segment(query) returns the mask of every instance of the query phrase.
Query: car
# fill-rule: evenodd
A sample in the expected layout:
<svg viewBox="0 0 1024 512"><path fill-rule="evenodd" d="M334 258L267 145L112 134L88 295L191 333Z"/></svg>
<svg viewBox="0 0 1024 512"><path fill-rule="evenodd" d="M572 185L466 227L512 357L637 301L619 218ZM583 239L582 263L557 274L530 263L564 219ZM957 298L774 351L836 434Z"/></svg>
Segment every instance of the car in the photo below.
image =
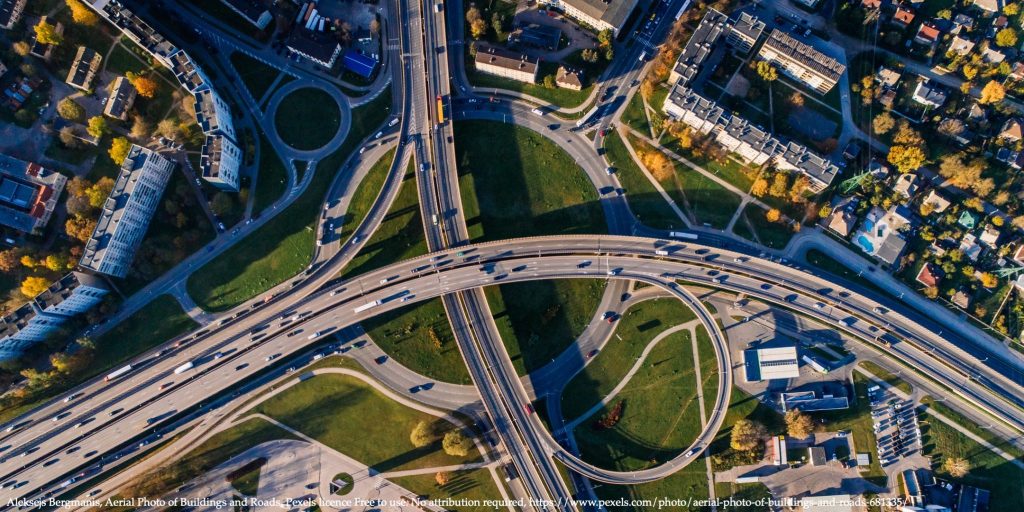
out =
<svg viewBox="0 0 1024 512"><path fill-rule="evenodd" d="M597 355L598 351L599 350L595 349L589 352L586 357L588 358L586 359L590 359Z"/></svg>
<svg viewBox="0 0 1024 512"><path fill-rule="evenodd" d="M825 308L825 304L821 302L816 302L815 305L815 307L819 309L823 309Z"/></svg>
<svg viewBox="0 0 1024 512"><path fill-rule="evenodd" d="M621 302L625 302L627 300L631 297L631 294L627 292L621 295L620 300Z"/></svg>
<svg viewBox="0 0 1024 512"><path fill-rule="evenodd" d="M389 122L388 126L391 127L395 126L399 121L399 118L395 117L397 118L391 119L393 120Z"/></svg>
<svg viewBox="0 0 1024 512"><path fill-rule="evenodd" d="M164 390L168 388L173 385L173 382L164 382L166 383L162 383L159 387L160 390ZM79 425L76 425L76 429L78 426Z"/></svg>
<svg viewBox="0 0 1024 512"><path fill-rule="evenodd" d="M280 356L280 354L271 354L273 355L266 356L265 361L268 362L272 361Z"/></svg>
<svg viewBox="0 0 1024 512"><path fill-rule="evenodd" d="M74 400L83 395L83 393L74 393L74 394L67 396L63 401L64 403L68 403Z"/></svg>
<svg viewBox="0 0 1024 512"><path fill-rule="evenodd" d="M235 371L240 371L244 369L249 366L248 363L244 363L237 366L236 365Z"/></svg>
<svg viewBox="0 0 1024 512"><path fill-rule="evenodd" d="M118 414L123 411L123 408L119 408L112 410L109 412L109 416L114 416Z"/></svg>
<svg viewBox="0 0 1024 512"><path fill-rule="evenodd" d="M771 289L772 285L767 283L764 283L760 285L760 288L763 290L767 290Z"/></svg>
<svg viewBox="0 0 1024 512"><path fill-rule="evenodd" d="M384 131L379 131L374 135L374 139L378 139L382 136L383 132Z"/></svg>
<svg viewBox="0 0 1024 512"><path fill-rule="evenodd" d="M524 409L527 414L532 414L535 412L534 408L531 403L528 403L524 404Z"/></svg>
<svg viewBox="0 0 1024 512"><path fill-rule="evenodd" d="M606 167L605 171L607 175L611 175L614 173L614 169L611 167Z"/></svg>
<svg viewBox="0 0 1024 512"><path fill-rule="evenodd" d="M606 320L615 316L615 312L611 311L606 311L602 316L602 320Z"/></svg>
<svg viewBox="0 0 1024 512"><path fill-rule="evenodd" d="M388 359L388 355L382 355L375 358L375 360L376 364L381 365L379 364L384 364Z"/></svg>
<svg viewBox="0 0 1024 512"><path fill-rule="evenodd" d="M584 260L577 264L577 268L584 268L592 264L592 260Z"/></svg>
<svg viewBox="0 0 1024 512"><path fill-rule="evenodd" d="M291 337L296 335L302 332L302 329L297 329L292 331L287 334L287 337Z"/></svg>
<svg viewBox="0 0 1024 512"><path fill-rule="evenodd" d="M100 489L94 489L87 494L87 497L92 497L97 495L101 493L103 491Z"/></svg>
<svg viewBox="0 0 1024 512"><path fill-rule="evenodd" d="M614 268L616 269L612 269L608 270L607 275L612 276L619 275L623 269L621 268Z"/></svg>
<svg viewBox="0 0 1024 512"><path fill-rule="evenodd" d="M225 225L222 223L224 222L218 222L217 226L218 226L219 231L222 232L225 230Z"/></svg>

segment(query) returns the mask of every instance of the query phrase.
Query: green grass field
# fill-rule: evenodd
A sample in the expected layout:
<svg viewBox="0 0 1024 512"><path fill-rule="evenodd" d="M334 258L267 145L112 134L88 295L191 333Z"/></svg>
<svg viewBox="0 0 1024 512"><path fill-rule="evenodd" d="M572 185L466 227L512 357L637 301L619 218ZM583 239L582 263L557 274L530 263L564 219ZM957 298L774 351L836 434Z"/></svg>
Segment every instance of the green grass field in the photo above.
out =
<svg viewBox="0 0 1024 512"><path fill-rule="evenodd" d="M932 467L938 477L985 489L991 491L990 510L994 512L1017 512L1024 506L1024 471L966 436L956 427L945 424L931 417L927 412L919 413L919 419L922 426L922 442L924 455L931 457ZM972 468L964 478L954 478L941 468L947 457L960 457L967 460Z"/></svg>
<svg viewBox="0 0 1024 512"><path fill-rule="evenodd" d="M261 419L250 419L216 434L190 451L185 456L161 467L142 478L129 490L122 494L138 497L145 496L149 497L162 495L223 463L232 457L264 442L281 439L297 439L291 433L271 423Z"/></svg>
<svg viewBox="0 0 1024 512"><path fill-rule="evenodd" d="M648 512L658 509L657 505L658 499L677 500L695 499L693 500L707 499L709 495L707 474L704 462L700 460L663 479L650 483L627 486L612 485L608 484L599 486L595 485L595 492L602 500L652 500L652 505L648 507L637 501L631 506L607 506L608 511L621 512ZM666 506L661 510L706 510L698 507L688 508L677 506ZM734 511L739 509L730 507L722 510Z"/></svg>
<svg viewBox="0 0 1024 512"><path fill-rule="evenodd" d="M543 136L525 128L490 121L463 121L455 124L460 193L470 235L474 241L491 240L525 236L608 232L596 192L584 173L569 155Z"/></svg>
<svg viewBox="0 0 1024 512"><path fill-rule="evenodd" d="M253 215L258 214L268 207L285 193L287 182L287 171L284 164L267 139L265 134L260 133L260 155L253 208Z"/></svg>
<svg viewBox="0 0 1024 512"><path fill-rule="evenodd" d="M611 130L605 138L604 143L608 160L611 166L615 168L617 176L625 192L631 209L635 215L643 224L656 228L664 229L684 227L683 222L651 183L643 171L631 157L625 144L621 137L615 130Z"/></svg>
<svg viewBox="0 0 1024 512"><path fill-rule="evenodd" d="M621 116L622 122L628 126L644 134L650 134L650 124L644 107L642 95L638 92L632 96Z"/></svg>
<svg viewBox="0 0 1024 512"><path fill-rule="evenodd" d="M280 138L291 147L301 150L314 150L323 147L337 134L341 119L340 105L327 93L318 88L304 88L293 91L282 99L276 111L274 125Z"/></svg>
<svg viewBox="0 0 1024 512"><path fill-rule="evenodd" d="M550 103L552 105L562 108L569 108L579 106L588 98L593 89L592 85L578 91L562 88L549 89L540 84L529 84L484 73L477 72L470 61L466 68L467 76L474 87L478 87L504 89L522 93Z"/></svg>
<svg viewBox="0 0 1024 512"><path fill-rule="evenodd" d="M695 314L677 299L662 298L644 301L623 312L611 340L589 364L567 384L562 396L563 416L568 420L575 419L601 400L620 382L651 340L667 328L695 319Z"/></svg>
<svg viewBox="0 0 1024 512"><path fill-rule="evenodd" d="M230 59L231 63L254 99L257 103L264 96L280 73L278 69L272 67L241 52L236 52L231 54Z"/></svg>
<svg viewBox="0 0 1024 512"><path fill-rule="evenodd" d="M641 367L610 403L588 418L575 429L575 438L584 459L601 467L622 471L637 470L658 465L676 456L689 446L701 431L701 423L691 337L688 331L680 331L663 338L650 352ZM614 427L605 429L594 424L610 413L619 403L623 404L621 419Z"/></svg>
<svg viewBox="0 0 1024 512"><path fill-rule="evenodd" d="M429 499L436 500L447 498L469 500L501 500L501 495L496 484L489 471L484 468L474 470L449 472L449 482L443 486L438 486L433 473L427 474L392 478L388 480L419 495L428 495ZM462 506L446 507L446 509L455 512L482 512L495 510L493 506Z"/></svg>
<svg viewBox="0 0 1024 512"><path fill-rule="evenodd" d="M950 408L942 401L937 401L930 396L926 396L921 399L921 404L927 406L929 409L946 417L962 426L964 430L971 432L1004 451L1024 461L1024 449L1020 448L1008 441L997 436L987 429L981 427L974 421L964 416L959 412Z"/></svg>
<svg viewBox="0 0 1024 512"><path fill-rule="evenodd" d="M402 260L428 253L419 207L419 198L415 174L414 161L410 159L399 193L380 226L368 240L359 253L343 271L343 277L347 278L374 270ZM390 161L393 157L393 151L382 160Z"/></svg>
<svg viewBox="0 0 1024 512"><path fill-rule="evenodd" d="M462 457L449 456L441 450L440 438L424 448L414 448L409 440L410 433L419 421L425 421L434 426L436 432L442 433L454 428L452 424L430 415L411 409L388 398L364 381L348 375L326 374L307 379L257 405L252 411L267 415L313 438L322 443L382 472L450 465L476 461L480 459L478 454Z"/></svg>
<svg viewBox="0 0 1024 512"><path fill-rule="evenodd" d="M92 363L93 375L99 374L123 362L129 358L161 344L174 337L199 327L200 326L185 314L176 300L169 295L161 295L152 301L102 336L96 338L96 356Z"/></svg>
<svg viewBox="0 0 1024 512"><path fill-rule="evenodd" d="M766 211L755 204L750 203L744 210L743 214L750 222L756 231L758 237L762 243L768 247L776 249L784 249L795 233L786 225L778 222L769 222L766 217Z"/></svg>
<svg viewBox="0 0 1024 512"><path fill-rule="evenodd" d="M705 414L708 419L713 411L709 404L713 404L719 388L719 377L717 369L717 359L708 333L704 326L700 325L695 328L698 349L700 356L700 364L702 381L701 384L705 405Z"/></svg>
<svg viewBox="0 0 1024 512"><path fill-rule="evenodd" d="M310 262L315 244L315 225L326 193L338 170L363 138L380 125L389 114L391 99L390 93L386 92L371 102L353 111L352 128L341 147L318 163L316 173L308 187L299 198L241 243L237 244L192 274L188 282L188 293L206 311L224 311L260 294L302 271Z"/></svg>
<svg viewBox="0 0 1024 512"><path fill-rule="evenodd" d="M440 297L415 304L384 313L362 322L364 328L378 346L394 359L417 373L436 380L460 384L470 384L471 380L453 335Z"/></svg>
<svg viewBox="0 0 1024 512"><path fill-rule="evenodd" d="M519 375L525 375L549 363L575 341L591 320L599 303L606 283L600 279L562 279L503 284L485 288L485 294L506 348Z"/></svg>
<svg viewBox="0 0 1024 512"><path fill-rule="evenodd" d="M883 381L892 386L909 395L913 392L913 387L908 383L896 375L875 363L871 361L860 361L859 365Z"/></svg>

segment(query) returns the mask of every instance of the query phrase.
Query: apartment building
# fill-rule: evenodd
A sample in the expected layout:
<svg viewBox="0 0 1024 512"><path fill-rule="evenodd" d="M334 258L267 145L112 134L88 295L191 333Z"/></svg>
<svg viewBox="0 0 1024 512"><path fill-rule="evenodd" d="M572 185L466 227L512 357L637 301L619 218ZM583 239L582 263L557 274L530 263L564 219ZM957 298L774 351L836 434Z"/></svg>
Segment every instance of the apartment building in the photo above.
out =
<svg viewBox="0 0 1024 512"><path fill-rule="evenodd" d="M95 276L80 272L71 272L52 284L44 291L27 303L8 314L0 318L0 361L13 359L21 355L31 345L45 340L54 334L74 316L85 313L100 303L109 292L107 285L100 279Z"/></svg>
<svg viewBox="0 0 1024 512"><path fill-rule="evenodd" d="M66 83L80 90L89 92L92 82L100 68L102 57L98 52L84 46L79 46L74 60L69 71L66 79Z"/></svg>
<svg viewBox="0 0 1024 512"><path fill-rule="evenodd" d="M148 149L133 145L121 168L113 189L105 202L96 227L91 237L87 242L80 263L81 267L115 277L123 278L127 275L137 249L141 243L153 214L159 206L164 189L174 168L174 162Z"/></svg>
<svg viewBox="0 0 1024 512"><path fill-rule="evenodd" d="M845 70L845 66L834 59L823 54L812 47L797 40L788 34L778 29L774 29L762 46L758 56L762 59L777 65L784 74L806 85L822 94L826 93L834 87Z"/></svg>
<svg viewBox="0 0 1024 512"><path fill-rule="evenodd" d="M204 179L218 188L230 190L238 190L240 180L238 173L244 158L243 151L228 138L220 134L211 134L206 136L200 159L200 170Z"/></svg>
<svg viewBox="0 0 1024 512"><path fill-rule="evenodd" d="M104 110L104 114L115 119L126 120L128 112L131 108L137 96L137 92L128 79L122 76L115 79L109 98Z"/></svg>
<svg viewBox="0 0 1024 512"><path fill-rule="evenodd" d="M0 28L10 30L21 18L24 8L27 4L27 0L0 0Z"/></svg>
<svg viewBox="0 0 1024 512"><path fill-rule="evenodd" d="M547 0L543 2L550 6L563 11L567 16L599 31L604 30L610 30L617 35L623 28L630 15L638 4L638 0Z"/></svg>
<svg viewBox="0 0 1024 512"><path fill-rule="evenodd" d="M475 68L481 72L527 83L536 83L539 66L539 59L530 57L526 55L508 51L503 49L487 46L482 46L477 51L474 61Z"/></svg>

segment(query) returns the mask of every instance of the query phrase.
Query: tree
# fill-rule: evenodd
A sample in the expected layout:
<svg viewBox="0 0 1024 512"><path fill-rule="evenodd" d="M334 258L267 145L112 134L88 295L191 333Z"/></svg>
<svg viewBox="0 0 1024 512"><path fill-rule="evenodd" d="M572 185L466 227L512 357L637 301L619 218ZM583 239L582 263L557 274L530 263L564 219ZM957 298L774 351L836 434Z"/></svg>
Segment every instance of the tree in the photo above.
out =
<svg viewBox="0 0 1024 512"><path fill-rule="evenodd" d="M1003 14L1010 16L1016 16L1020 11L1019 5L1016 3L1007 3L1003 8Z"/></svg>
<svg viewBox="0 0 1024 512"><path fill-rule="evenodd" d="M638 156L645 167L649 170L656 180L660 181L664 181L672 179L674 175L674 167L671 161L661 151L653 150L639 152Z"/></svg>
<svg viewBox="0 0 1024 512"><path fill-rule="evenodd" d="M69 237L84 242L89 240L96 226L96 220L85 217L73 216L67 219L65 226L65 230Z"/></svg>
<svg viewBox="0 0 1024 512"><path fill-rule="evenodd" d="M450 477L449 473L443 471L435 473L435 481L437 485L442 487L446 485L450 481Z"/></svg>
<svg viewBox="0 0 1024 512"><path fill-rule="evenodd" d="M778 222L781 217L781 213L777 208L772 208L767 211L765 215L766 219L770 222Z"/></svg>
<svg viewBox="0 0 1024 512"><path fill-rule="evenodd" d="M751 451L758 447L761 442L767 434L766 428L758 422L746 419L741 419L734 424L732 430L730 440L730 447L735 450L740 451Z"/></svg>
<svg viewBox="0 0 1024 512"><path fill-rule="evenodd" d="M587 48L581 51L581 58L588 63L592 63L597 62L598 58L598 53L593 49Z"/></svg>
<svg viewBox="0 0 1024 512"><path fill-rule="evenodd" d="M557 89L556 79L554 75L549 74L543 77L543 84L545 88L550 89Z"/></svg>
<svg viewBox="0 0 1024 512"><path fill-rule="evenodd" d="M787 429L787 434L792 437L799 439L803 439L807 437L813 432L814 426L812 418L808 415L796 409L790 409L785 415L785 421Z"/></svg>
<svg viewBox="0 0 1024 512"><path fill-rule="evenodd" d="M19 260L22 266L29 269L33 269L39 265L39 263L32 255L28 254L23 254Z"/></svg>
<svg viewBox="0 0 1024 512"><path fill-rule="evenodd" d="M17 41L12 44L12 48L16 54L22 57L28 56L31 50L31 46L28 42L24 41Z"/></svg>
<svg viewBox="0 0 1024 512"><path fill-rule="evenodd" d="M789 188L789 177L787 173L779 172L774 175L771 186L769 190L769 194L774 197L783 197L786 195Z"/></svg>
<svg viewBox="0 0 1024 512"><path fill-rule="evenodd" d="M410 434L410 440L414 447L421 448L430 444L434 439L434 434L430 426L424 421L419 421Z"/></svg>
<svg viewBox="0 0 1024 512"><path fill-rule="evenodd" d="M979 70L978 67L972 64L966 64L961 68L961 72L967 80L972 80L976 77Z"/></svg>
<svg viewBox="0 0 1024 512"><path fill-rule="evenodd" d="M999 285L998 278L994 274L987 272L981 273L980 279L982 286L989 289L994 288Z"/></svg>
<svg viewBox="0 0 1024 512"><path fill-rule="evenodd" d="M58 272L65 270L73 266L73 264L68 256L56 254L49 254L44 260L44 266L51 271Z"/></svg>
<svg viewBox="0 0 1024 512"><path fill-rule="evenodd" d="M470 24L471 34L474 38L478 39L486 34L486 24L483 20L479 9L475 7L471 7L466 14L466 21Z"/></svg>
<svg viewBox="0 0 1024 512"><path fill-rule="evenodd" d="M803 94L799 92L793 92L788 98L789 103L794 107L799 108L804 107L805 101Z"/></svg>
<svg viewBox="0 0 1024 512"><path fill-rule="evenodd" d="M29 276L22 281L20 289L23 295L30 298L37 296L48 288L50 284L49 280L43 277L33 276Z"/></svg>
<svg viewBox="0 0 1024 512"><path fill-rule="evenodd" d="M132 145L125 137L118 137L112 140L111 148L108 153L110 157L116 165L120 166L127 157Z"/></svg>
<svg viewBox="0 0 1024 512"><path fill-rule="evenodd" d="M895 127L895 120L892 115L887 112L883 112L874 117L872 123L874 132L879 135L887 133Z"/></svg>
<svg viewBox="0 0 1024 512"><path fill-rule="evenodd" d="M44 20L41 20L34 28L36 39L39 43L58 46L63 42L63 38L61 34L57 32L55 25L51 24Z"/></svg>
<svg viewBox="0 0 1024 512"><path fill-rule="evenodd" d="M1018 38L1016 32L1013 28L1007 27L997 31L995 39L996 45L1002 47L1011 47L1016 45Z"/></svg>
<svg viewBox="0 0 1024 512"><path fill-rule="evenodd" d="M157 93L159 86L156 81L149 77L128 72L126 77L136 90L139 96L146 98L153 98Z"/></svg>
<svg viewBox="0 0 1024 512"><path fill-rule="evenodd" d="M102 177L94 184L85 190L85 196L88 200L90 206L94 208L100 208L109 196L115 184L114 180L109 177Z"/></svg>
<svg viewBox="0 0 1024 512"><path fill-rule="evenodd" d="M1000 102L1006 97L1006 91L1004 86L1000 83L994 80L990 80L982 89L979 102L983 104L991 104Z"/></svg>
<svg viewBox="0 0 1024 512"><path fill-rule="evenodd" d="M130 137L134 139L146 139L150 137L152 130L151 126L142 115L134 115L130 133Z"/></svg>
<svg viewBox="0 0 1024 512"><path fill-rule="evenodd" d="M5 273L14 271L19 266L19 252L15 249L8 249L0 252L0 271L5 272Z"/></svg>
<svg viewBox="0 0 1024 512"><path fill-rule="evenodd" d="M598 34L598 42L602 47L606 47L611 45L613 37L613 32L609 29L603 29Z"/></svg>
<svg viewBox="0 0 1024 512"><path fill-rule="evenodd" d="M888 162L894 165L900 173L904 173L913 171L924 165L926 157L921 147L917 146L912 146L892 145L887 158Z"/></svg>
<svg viewBox="0 0 1024 512"><path fill-rule="evenodd" d="M94 116L88 120L87 130L89 134L96 138L100 138L109 133L109 126L106 120L103 116Z"/></svg>
<svg viewBox="0 0 1024 512"><path fill-rule="evenodd" d="M918 131L914 129L906 119L901 119L897 126L897 130L893 137L893 141L895 144L911 146L919 146L924 144L924 140Z"/></svg>
<svg viewBox="0 0 1024 512"><path fill-rule="evenodd" d="M964 132L965 128L963 121L953 118L946 118L939 123L938 130L941 133L947 136L952 137L960 134Z"/></svg>
<svg viewBox="0 0 1024 512"><path fill-rule="evenodd" d="M764 177L759 177L753 184L750 191L754 196L759 197L764 197L768 190L769 186L768 182Z"/></svg>
<svg viewBox="0 0 1024 512"><path fill-rule="evenodd" d="M371 21L369 25L369 29L372 35L377 35L380 33L381 25L380 21L376 18Z"/></svg>
<svg viewBox="0 0 1024 512"><path fill-rule="evenodd" d="M64 147L71 149L77 149L80 145L80 141L75 135L73 127L69 126L65 126L60 130L58 135L60 140Z"/></svg>
<svg viewBox="0 0 1024 512"><path fill-rule="evenodd" d="M604 56L605 60L611 62L614 58L614 48L610 46L606 48L605 48L603 56Z"/></svg>
<svg viewBox="0 0 1024 512"><path fill-rule="evenodd" d="M758 61L756 67L757 75L763 80L767 82L775 81L778 77L778 73L775 67L770 63L766 61Z"/></svg>
<svg viewBox="0 0 1024 512"><path fill-rule="evenodd" d="M63 98L58 104L57 111L60 116L66 120L78 122L84 120L85 114L85 108L70 98Z"/></svg>
<svg viewBox="0 0 1024 512"><path fill-rule="evenodd" d="M446 433L442 441L442 449L449 455L459 457L463 457L468 456L473 445L471 440L462 435L461 431L453 430Z"/></svg>
<svg viewBox="0 0 1024 512"><path fill-rule="evenodd" d="M182 135L180 128L177 122L173 119L168 118L160 121L156 127L155 134L163 136L174 141L178 141Z"/></svg>
<svg viewBox="0 0 1024 512"><path fill-rule="evenodd" d="M938 11L936 15L938 18L948 20L952 18L952 11L949 9L943 9L939 11Z"/></svg>
<svg viewBox="0 0 1024 512"><path fill-rule="evenodd" d="M653 94L654 90L654 85L653 81L644 79L641 83L639 89L640 93L644 100L649 100Z"/></svg>
<svg viewBox="0 0 1024 512"><path fill-rule="evenodd" d="M66 3L71 12L74 22L81 25L92 26L98 22L98 17L95 12L79 0L66 0Z"/></svg>
<svg viewBox="0 0 1024 512"><path fill-rule="evenodd" d="M969 461L965 459L957 457L947 457L943 464L943 470L949 473L953 478L961 478L967 475L971 468Z"/></svg>

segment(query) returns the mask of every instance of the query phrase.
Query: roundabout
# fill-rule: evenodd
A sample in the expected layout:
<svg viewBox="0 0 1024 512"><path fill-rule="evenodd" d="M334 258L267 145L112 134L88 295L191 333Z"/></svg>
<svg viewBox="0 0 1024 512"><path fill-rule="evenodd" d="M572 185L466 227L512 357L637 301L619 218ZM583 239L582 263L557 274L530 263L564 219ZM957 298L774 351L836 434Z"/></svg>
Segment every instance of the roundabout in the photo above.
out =
<svg viewBox="0 0 1024 512"><path fill-rule="evenodd" d="M351 124L351 111L348 98L337 89L295 79L276 91L268 104L265 118L274 130L267 130L267 135L276 139L291 152L290 158L301 160L314 160L340 146L347 135Z"/></svg>

